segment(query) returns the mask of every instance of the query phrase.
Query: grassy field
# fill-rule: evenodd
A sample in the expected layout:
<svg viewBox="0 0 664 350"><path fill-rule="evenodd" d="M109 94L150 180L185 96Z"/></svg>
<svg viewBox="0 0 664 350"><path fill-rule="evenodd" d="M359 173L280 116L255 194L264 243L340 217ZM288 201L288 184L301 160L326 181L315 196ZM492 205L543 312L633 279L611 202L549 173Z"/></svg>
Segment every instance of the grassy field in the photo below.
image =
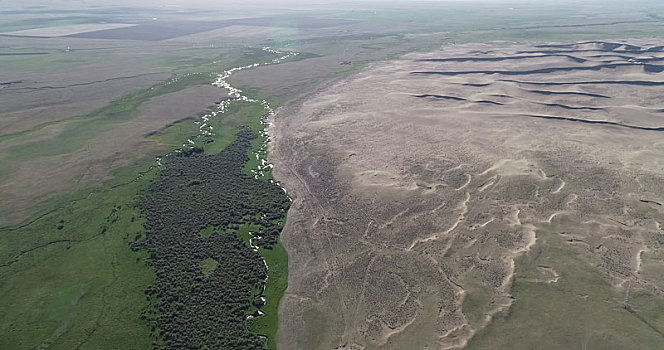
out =
<svg viewBox="0 0 664 350"><path fill-rule="evenodd" d="M97 23L102 19L98 17L88 16L65 16L48 19L44 18L30 18L29 13L26 13L22 18L20 17L13 20L6 20L0 21L0 32L8 32L47 27L55 27L69 25L82 24Z"/></svg>
<svg viewBox="0 0 664 350"><path fill-rule="evenodd" d="M76 116L68 119L50 123L45 123L35 128L19 133L0 136L0 142L17 137L23 137L54 124L71 123L64 133L46 143L35 144L30 148L20 150L25 154L42 156L67 153L81 147L87 141L93 138L100 133L115 125L129 120L139 115L141 105L158 96L183 90L192 86L210 83L214 80L211 72L200 72L183 75L177 75L163 83L150 88L122 96L107 106L83 116ZM71 141L62 143L62 138ZM17 157L22 158L20 152Z"/></svg>
<svg viewBox="0 0 664 350"><path fill-rule="evenodd" d="M0 181L7 180L12 171L18 166L42 158L67 157L90 148L90 144L101 143L99 137L103 135L110 136L109 131L129 123L142 116L144 107L159 97L172 93L180 92L197 85L206 85L214 81L218 72L234 67L246 65L255 59L259 62L269 62L275 55L256 48L226 48L222 50L203 50L209 62L194 66L183 64L175 68L179 64L177 60L166 64L166 68L175 72L171 78L164 82L149 88L125 94L104 107L82 116L73 116L67 119L43 123L31 129L11 134L0 136L0 144L7 142L2 152L0 166ZM198 129L192 122L176 123L177 127L162 131L162 135L147 137L172 147L180 145L190 136ZM236 129L226 129L215 120L215 128L218 134L219 142L212 147L215 153L234 140L232 136ZM52 198L47 201L42 201L31 208L30 212L35 215L54 209L50 202L63 202ZM246 115L253 115L253 111L240 112L243 117L230 117L228 125L235 127L246 123ZM0 220L16 213L10 208L18 206L8 206L0 215ZM80 156L76 162L86 162ZM202 105L200 110L205 110L208 106ZM223 96L224 92L221 88L218 93ZM91 158L90 154L83 153L86 157Z"/></svg>
<svg viewBox="0 0 664 350"><path fill-rule="evenodd" d="M145 265L146 253L130 251L128 244L144 236L143 221L135 205L141 193L160 172L149 155L140 165L123 168L115 172L112 179L97 188L65 193L46 202L43 215L16 228L4 228L0 234L0 314L4 314L0 324L0 348L14 349L33 348L74 349L123 348L151 348L150 330L146 322L141 319L141 313L147 305L143 291L154 279L153 271ZM63 154L76 150L105 130L140 115L142 105L155 97L196 85L210 83L218 70L251 62L264 51L242 50L227 57L236 57L234 61L215 62L185 68L165 83L121 97L106 107L85 116L74 117L57 123L67 123L69 128L55 138L13 149L3 161L0 173L6 174L14 162L29 158ZM212 121L216 134L213 142L206 147L207 153L217 153L233 141L241 126L246 125L256 132L262 130L261 118L266 113L260 104L235 103L227 113ZM185 119L150 137L171 149L177 148L199 130L193 119ZM270 262L275 264L275 280L284 283L287 261L281 245L274 249L281 254L277 259L267 252ZM276 310L279 298L271 291L269 306L275 316L271 323L276 333ZM0 141L26 137L52 123L22 133L4 136ZM258 151L263 140L253 144ZM268 291L276 290L270 285Z"/></svg>
<svg viewBox="0 0 664 350"><path fill-rule="evenodd" d="M262 317L251 319L248 323L249 329L258 334L268 336L268 348L271 350L276 349L276 336L278 328L278 310L280 302L288 285L288 254L279 240L270 250L261 248L258 250L265 260L269 268L269 275L263 295L265 296L266 302L261 310L266 314Z"/></svg>
<svg viewBox="0 0 664 350"><path fill-rule="evenodd" d="M72 68L79 65L96 63L102 61L104 57L98 53L92 53L88 52L82 53L77 53L65 52L66 47L60 50L38 50L41 52L45 52L45 54L35 55L18 55L16 50L0 50L0 64L3 70L12 71L21 70L28 70L32 72L40 72L63 69Z"/></svg>
<svg viewBox="0 0 664 350"><path fill-rule="evenodd" d="M71 202L27 225L17 229L0 231L0 244L3 248L0 255L0 312L3 316L0 325L0 348L13 349L45 348L62 349L130 348L145 349L150 348L149 329L146 323L140 319L140 312L146 305L143 291L154 279L152 271L145 264L146 253L129 251L129 243L143 234L142 220L136 207L137 193L153 179L157 172L141 165L118 170L114 179L105 184L105 189L91 192L82 199Z"/></svg>
<svg viewBox="0 0 664 350"><path fill-rule="evenodd" d="M28 70L31 72L43 72L62 69L73 68L79 65L101 62L105 56L95 52L65 52L66 46L60 50L47 50L45 55L7 55L7 53L13 53L13 51L0 50L0 65L9 71L20 70Z"/></svg>

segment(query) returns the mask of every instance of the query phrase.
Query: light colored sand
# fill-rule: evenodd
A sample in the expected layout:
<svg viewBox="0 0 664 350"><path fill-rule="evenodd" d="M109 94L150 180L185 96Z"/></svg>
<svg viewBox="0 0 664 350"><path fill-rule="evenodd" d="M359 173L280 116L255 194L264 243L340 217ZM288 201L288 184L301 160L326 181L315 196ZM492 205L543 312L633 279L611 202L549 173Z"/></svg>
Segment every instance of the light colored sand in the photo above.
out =
<svg viewBox="0 0 664 350"><path fill-rule="evenodd" d="M634 64L598 69L516 75L520 71L554 68L594 67L605 63L583 44L569 54L586 61L580 62L558 55L517 60L470 62L434 62L421 60L442 58L534 56L519 51L536 49L526 46L456 45L439 52L411 54L399 61L381 63L280 111L271 130L271 154L276 176L295 198L282 239L289 253L289 285L280 310L279 344L284 348L326 349L352 346L369 349L460 348L499 313L514 304L509 292L517 270L516 259L537 250L541 234L560 239L588 266L611 282L633 278L639 266L643 277L650 265L636 261L638 255L661 262L662 250L651 249L658 241L650 229L664 214L633 198L661 198L663 193L664 154L658 150L664 132L639 130L633 127L663 127L661 87L613 84L533 85L518 81L547 83L621 81L659 82L660 74L644 72L642 65ZM474 317L464 301L469 287L480 288L486 299L473 299L482 317ZM640 288L664 287L663 279L641 277L633 283ZM617 125L588 124L577 121L534 118L530 115L608 121ZM541 280L553 285L564 278L553 265ZM475 70L491 72L453 75L426 75L413 72L466 72ZM402 308L399 303L408 292L413 300L412 308ZM466 99L420 98L416 95L450 96Z"/></svg>

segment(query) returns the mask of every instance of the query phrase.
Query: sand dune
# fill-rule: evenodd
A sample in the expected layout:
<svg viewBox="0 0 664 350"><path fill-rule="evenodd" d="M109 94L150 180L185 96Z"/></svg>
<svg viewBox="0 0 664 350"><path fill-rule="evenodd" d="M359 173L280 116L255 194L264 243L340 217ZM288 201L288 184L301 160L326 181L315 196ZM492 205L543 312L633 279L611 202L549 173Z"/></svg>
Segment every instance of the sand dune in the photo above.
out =
<svg viewBox="0 0 664 350"><path fill-rule="evenodd" d="M282 111L276 117L272 150L276 176L296 199L282 238L291 256L289 285L280 313L280 346L287 348L432 348L461 348L506 309L516 305L511 293L519 271L530 275L522 280L554 288L570 279L570 272L593 266L594 273L615 286L630 278L634 288L657 294L664 284L649 262L663 260L656 233L646 228L664 219L656 205L631 198L662 198L664 153L655 151L664 134L664 113L661 109L662 66L642 62L664 59L663 47L631 43L590 42L533 47L480 44L450 46L439 52L410 54L400 61L380 63ZM560 260L575 267L538 263L519 269L518 258L538 252L536 256L556 256L561 250L545 250L557 244L576 256ZM329 335L323 339L315 337L322 326ZM384 287L370 290L364 287L370 282Z"/></svg>

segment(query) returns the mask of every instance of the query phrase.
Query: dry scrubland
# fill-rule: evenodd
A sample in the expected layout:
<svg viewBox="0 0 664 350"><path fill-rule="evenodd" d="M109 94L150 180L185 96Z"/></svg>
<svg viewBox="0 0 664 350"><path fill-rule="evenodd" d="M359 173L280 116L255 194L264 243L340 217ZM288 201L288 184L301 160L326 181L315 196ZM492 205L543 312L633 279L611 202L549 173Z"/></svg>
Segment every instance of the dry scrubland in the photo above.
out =
<svg viewBox="0 0 664 350"><path fill-rule="evenodd" d="M279 346L285 349L347 349L536 348L546 343L548 348L661 348L664 341L662 245L664 241L664 128L661 90L664 83L664 50L654 41L606 42L532 46L477 44L450 46L438 52L406 55L402 60L372 64L370 68L280 112L272 129L271 157L275 164L275 175L296 198L282 237L289 254L289 286L280 310ZM627 309L622 303L630 287Z"/></svg>

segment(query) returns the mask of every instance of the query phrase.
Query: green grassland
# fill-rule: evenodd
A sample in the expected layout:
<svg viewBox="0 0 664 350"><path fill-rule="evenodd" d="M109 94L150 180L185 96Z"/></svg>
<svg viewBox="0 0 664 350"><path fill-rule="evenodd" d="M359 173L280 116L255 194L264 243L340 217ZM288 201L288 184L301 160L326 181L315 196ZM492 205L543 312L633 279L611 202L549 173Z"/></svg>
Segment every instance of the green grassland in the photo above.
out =
<svg viewBox="0 0 664 350"><path fill-rule="evenodd" d="M79 148L99 134L120 123L126 122L140 115L140 107L155 97L183 90L192 86L213 82L213 74L201 72L184 76L175 76L165 82L150 88L126 94L113 101L109 105L82 116L76 116L64 120L42 124L34 128L19 133L0 136L0 142L13 138L27 136L50 125L67 123L67 129L56 138L39 143L35 143L28 147L22 147L12 152L20 159L27 155L40 156L46 156L67 153ZM63 138L69 142L62 142Z"/></svg>
<svg viewBox="0 0 664 350"><path fill-rule="evenodd" d="M193 118L186 118L175 123L162 130L151 135L147 138L150 140L156 141L164 145L169 146L170 150L173 150L181 147L183 141L198 134L199 130L199 126L193 123Z"/></svg>
<svg viewBox="0 0 664 350"><path fill-rule="evenodd" d="M17 16L11 19L7 17L0 21L0 32L8 32L47 27L54 27L70 25L99 23L105 20L99 17L80 14L75 16L57 16L50 18L36 18L27 11L25 14Z"/></svg>
<svg viewBox="0 0 664 350"><path fill-rule="evenodd" d="M153 271L145 265L146 253L130 251L129 244L144 237L143 220L135 207L141 192L159 175L159 168L155 167L151 154L141 164L116 171L113 179L96 188L66 193L47 201L41 216L17 228L6 228L0 231L0 281L0 313L5 315L0 326L0 348L26 348L47 347L56 349L91 348L150 348L152 342L148 323L140 318L147 305L143 291L154 281ZM7 172L12 163L30 157L62 154L74 151L102 131L119 123L129 121L139 115L141 106L152 98L200 84L207 84L214 80L214 66L219 70L251 62L264 51L253 50L249 56L232 62L207 64L186 68L165 83L123 96L106 107L85 116L75 117L57 123L68 123L69 128L54 139L39 142L13 150L3 162L3 170ZM267 112L260 104L234 101L227 112L209 120L216 133L204 146L207 154L216 154L234 141L236 133L245 125L258 134L265 126L260 122ZM278 305L287 285L287 254L279 242L272 249L260 251L270 266L270 275L265 291L268 301L263 309L267 315L250 323L251 331L276 339ZM177 148L190 137L198 134L198 125L194 124L195 118L187 118L150 137L171 150ZM251 141L250 160L244 169L247 173L258 165L254 154L260 150L265 138L261 136ZM22 133L5 136L1 141L18 137L26 137L47 125L43 125ZM205 262L201 269L209 272L215 269L215 262ZM272 56L259 57L264 61ZM249 91L254 97L259 92Z"/></svg>
<svg viewBox="0 0 664 350"><path fill-rule="evenodd" d="M87 115L75 116L61 121L45 123L27 131L0 136L0 142L18 138L30 139L33 133L58 123L64 127L63 131L53 137L11 148L5 153L0 166L0 179L6 178L15 163L38 158L66 154L84 148L86 144L94 141L95 137L123 123L129 122L141 115L142 107L154 98L170 93L184 90L195 85L208 84L215 80L218 72L234 67L248 64L253 59L259 59L261 63L270 60L276 56L259 49L243 48L236 53L214 56L214 61L200 66L184 68L188 72L175 74L167 81L149 88L125 94L108 105ZM218 152L234 140L233 136L238 126L248 124L251 118L258 111L248 110L236 113L226 122L214 121L217 143L212 147L214 152ZM190 120L186 120L152 138L172 148L178 147L197 131L197 127ZM71 199L72 193L65 193L57 198L36 204L32 211L36 216L54 209ZM254 120L251 129L260 124L258 120Z"/></svg>
<svg viewBox="0 0 664 350"><path fill-rule="evenodd" d="M360 9L317 12L320 17L363 21L395 28L391 34L404 33L422 33L441 32L448 38L450 43L485 42L497 41L512 42L537 42L591 40L618 38L642 38L659 37L664 33L657 21L661 19L660 14L664 13L664 5L656 2L646 2L637 7L616 1L577 3L563 1L559 2L540 2L531 6L516 3L510 4L497 2L473 3L458 3L453 6L442 3L429 3L427 8L407 7L398 4L375 9ZM415 28L409 25L418 23Z"/></svg>
<svg viewBox="0 0 664 350"><path fill-rule="evenodd" d="M261 310L266 314L262 317L251 319L248 323L249 329L254 332L268 337L268 349L272 350L276 348L276 338L278 327L278 311L279 305L288 285L288 257L285 249L278 239L277 243L270 249L259 248L259 252L265 260L269 268L269 275L263 295L266 299L266 303Z"/></svg>
<svg viewBox="0 0 664 350"><path fill-rule="evenodd" d="M145 265L146 253L129 251L129 243L143 234L142 220L135 206L138 192L152 180L157 173L143 166L133 166L117 172L114 179L108 182L103 190L93 191L80 200L73 201L21 228L0 231L0 301L0 312L3 316L0 321L0 349L29 349L36 348L73 349L122 348L145 349L150 347L149 329L140 318L140 312L146 305L143 291L154 279L153 272Z"/></svg>
<svg viewBox="0 0 664 350"><path fill-rule="evenodd" d="M3 70L10 71L29 71L33 73L60 70L75 67L81 65L97 63L104 60L104 55L98 52L76 51L65 52L66 46L59 50L37 50L46 54L34 55L18 55L16 50L0 50L0 66Z"/></svg>
<svg viewBox="0 0 664 350"><path fill-rule="evenodd" d="M151 156L140 164L115 171L114 178L95 189L86 189L64 194L49 201L44 215L17 228L4 228L0 234L0 312L3 316L0 325L0 348L14 349L33 348L73 349L124 348L138 349L151 347L150 328L140 317L147 304L143 290L154 280L153 272L145 264L146 254L129 250L130 243L143 237L142 217L135 207L141 192L159 175ZM198 84L207 84L214 79L210 71L176 76L164 84L124 96L93 114L66 120L73 126L55 139L14 150L8 159L3 160L3 168L7 169L12 162L31 157L66 153L75 150L104 129L137 116L143 103L157 96ZM266 111L258 104L238 103L221 118L214 120L216 136L206 151L217 153L233 141L240 127L246 125L257 131L261 130L260 120ZM190 118L169 127L152 138L174 149L199 129ZM271 306L275 311L280 298L270 294ZM280 245L281 261L285 261L285 251ZM28 136L33 130L12 137ZM285 271L280 278L272 278L284 282ZM273 326L276 333L276 310Z"/></svg>

